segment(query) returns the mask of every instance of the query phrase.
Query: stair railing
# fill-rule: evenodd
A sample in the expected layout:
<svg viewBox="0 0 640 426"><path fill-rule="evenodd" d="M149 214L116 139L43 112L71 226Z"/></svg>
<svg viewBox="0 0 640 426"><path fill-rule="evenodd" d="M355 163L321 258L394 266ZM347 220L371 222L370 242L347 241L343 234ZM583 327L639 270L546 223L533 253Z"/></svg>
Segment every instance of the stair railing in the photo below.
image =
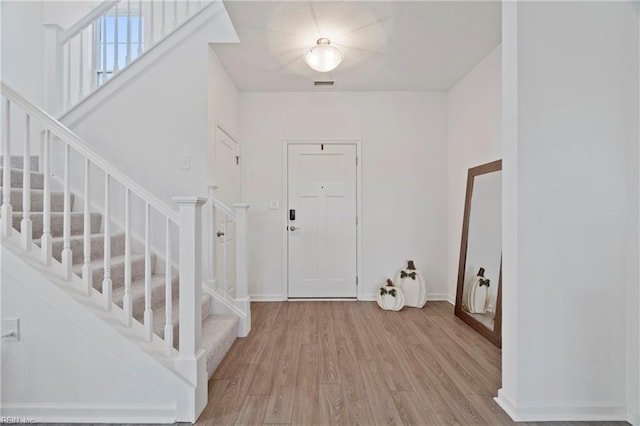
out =
<svg viewBox="0 0 640 426"><path fill-rule="evenodd" d="M50 78L51 96L49 108L56 113L68 111L96 90L107 83L151 48L177 29L204 8L211 1L177 0L106 0L65 31L57 25L44 25L49 30L47 51L51 52Z"/></svg>
<svg viewBox="0 0 640 426"><path fill-rule="evenodd" d="M201 266L201 210L206 199L195 197L179 197L174 199L178 206L178 213L97 154L75 134L40 108L32 104L4 83L0 83L0 93L2 97L2 147L3 159L2 204L0 208L0 232L5 237L12 237L15 228L20 228L20 247L26 252L37 249L31 237L40 239L41 260L44 265L50 265L54 259L52 239L62 237L63 247L60 258L62 265L61 278L90 298L99 298L104 311L117 311L122 305L122 324L128 328L136 325L132 316L131 284L134 237L133 228L137 224L144 229L144 241L141 248L144 252L144 316L141 321L144 338L150 343L158 339L163 344L166 357L173 361L176 369L206 395L206 378L203 353L201 349L201 293L202 289ZM115 223L114 214L116 210L123 211L125 241L124 256L124 289L122 300L114 300L112 288L111 265L111 237ZM32 194L30 157L36 152L31 142L42 133L40 157L44 175L42 222L42 232L34 236L33 217L30 204ZM53 213L51 207L52 181L52 152L62 151L63 231L61 235L52 235L52 221L54 217L59 223L60 213ZM97 231L91 201L95 201L95 193L103 198L103 211L102 226L104 237L104 262L101 275L91 259L91 234ZM16 147L21 146L24 159L21 185L14 181L23 190L22 211L19 227L13 206L21 204L11 199L12 173L11 155L14 142ZM74 275L71 239L72 216L81 216L83 243L81 280ZM165 281L153 287L151 278L152 258L152 242L162 247L165 258ZM179 341L178 352L173 347L172 296L174 292L175 268L179 274ZM153 307L164 297L166 313L163 336L153 330ZM83 208L73 212L71 208L71 182L73 178L83 183ZM21 132L14 128L16 123L25 123ZM172 242L177 235L179 250L175 250ZM96 176L102 176L102 182L96 180ZM24 136L16 141L15 135ZM197 381L204 380L204 387Z"/></svg>
<svg viewBox="0 0 640 426"><path fill-rule="evenodd" d="M234 204L232 209L216 198L216 186L209 186L207 207L208 221L208 242L209 258L207 262L208 268L206 272L209 276L208 285L209 289L215 292L216 296L226 302L240 317L239 336L243 337L248 335L251 328L251 319L250 300L248 292L247 213L249 205L241 203Z"/></svg>

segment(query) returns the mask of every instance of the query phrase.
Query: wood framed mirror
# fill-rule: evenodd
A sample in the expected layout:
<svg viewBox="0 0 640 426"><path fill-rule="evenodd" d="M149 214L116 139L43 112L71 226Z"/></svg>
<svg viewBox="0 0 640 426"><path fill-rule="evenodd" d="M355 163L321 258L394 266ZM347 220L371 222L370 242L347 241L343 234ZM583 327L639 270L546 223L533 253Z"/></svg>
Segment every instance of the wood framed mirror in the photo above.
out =
<svg viewBox="0 0 640 426"><path fill-rule="evenodd" d="M475 167L468 170L457 286L455 314L479 333L497 346L501 347L502 308L501 303L502 267L502 159Z"/></svg>

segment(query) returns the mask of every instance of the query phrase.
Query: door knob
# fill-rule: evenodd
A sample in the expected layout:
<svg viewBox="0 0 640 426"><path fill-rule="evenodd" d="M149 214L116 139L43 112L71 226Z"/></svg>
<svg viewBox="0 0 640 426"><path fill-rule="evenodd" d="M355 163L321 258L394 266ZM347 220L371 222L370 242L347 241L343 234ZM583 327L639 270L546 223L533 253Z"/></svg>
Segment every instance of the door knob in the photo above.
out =
<svg viewBox="0 0 640 426"><path fill-rule="evenodd" d="M290 231L294 231L298 229L301 229L295 226L296 225L291 225L289 228Z"/></svg>
<svg viewBox="0 0 640 426"><path fill-rule="evenodd" d="M217 231L216 235L218 236L216 237L220 237L225 235L225 233L220 231Z"/></svg>

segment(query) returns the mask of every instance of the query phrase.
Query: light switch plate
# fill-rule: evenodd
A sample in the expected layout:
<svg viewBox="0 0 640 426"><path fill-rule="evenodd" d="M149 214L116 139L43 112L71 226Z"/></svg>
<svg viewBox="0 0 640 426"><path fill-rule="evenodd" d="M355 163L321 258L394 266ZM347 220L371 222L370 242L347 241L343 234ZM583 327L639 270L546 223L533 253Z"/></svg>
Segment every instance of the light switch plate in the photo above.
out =
<svg viewBox="0 0 640 426"><path fill-rule="evenodd" d="M8 342L19 341L20 339L19 318L6 318L2 320L2 336L12 332L15 334L3 338L3 342Z"/></svg>
<svg viewBox="0 0 640 426"><path fill-rule="evenodd" d="M187 170L191 169L191 156L186 155L184 156L183 157L182 164L182 168L183 170Z"/></svg>
<svg viewBox="0 0 640 426"><path fill-rule="evenodd" d="M279 208L279 201L275 200L271 200L270 202L269 200L269 209L272 210L278 210Z"/></svg>

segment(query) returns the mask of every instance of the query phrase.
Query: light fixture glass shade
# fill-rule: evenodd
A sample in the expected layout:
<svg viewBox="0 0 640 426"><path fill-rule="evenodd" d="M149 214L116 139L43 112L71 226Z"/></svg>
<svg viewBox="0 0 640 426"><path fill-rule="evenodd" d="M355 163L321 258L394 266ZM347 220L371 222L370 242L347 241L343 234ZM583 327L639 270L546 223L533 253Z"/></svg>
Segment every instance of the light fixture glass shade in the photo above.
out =
<svg viewBox="0 0 640 426"><path fill-rule="evenodd" d="M336 47L330 46L330 42L327 38L322 38L317 40L317 46L310 49L304 54L304 59L308 66L319 72L328 72L333 70L342 62L343 58L342 52L338 49Z"/></svg>

